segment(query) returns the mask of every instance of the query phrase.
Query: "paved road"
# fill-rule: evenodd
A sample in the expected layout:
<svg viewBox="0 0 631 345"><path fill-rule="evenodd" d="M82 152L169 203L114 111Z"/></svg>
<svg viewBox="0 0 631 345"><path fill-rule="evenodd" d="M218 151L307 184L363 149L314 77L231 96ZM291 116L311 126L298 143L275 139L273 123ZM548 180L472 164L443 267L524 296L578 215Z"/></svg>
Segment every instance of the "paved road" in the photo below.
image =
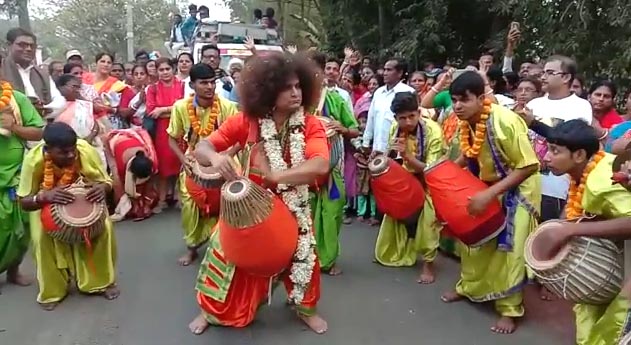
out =
<svg viewBox="0 0 631 345"><path fill-rule="evenodd" d="M372 252L377 229L359 225L346 227L343 236L343 253L340 263L345 275L324 278L320 311L329 321L330 330L324 337L307 332L283 304L284 292L279 287L272 306L261 310L256 322L245 330L211 328L205 335L195 336L188 332L187 323L198 313L193 290L196 268L179 268L175 262L182 251L178 213L169 212L140 223L125 222L117 226L121 296L118 300L109 302L100 297L71 295L53 312L42 311L35 302L36 287L20 288L4 285L0 301L0 344L31 345L189 345L204 344L239 345L275 345L286 344L309 345L411 345L489 345L541 345L570 343L565 324L558 319L567 320L567 306L559 305L544 313L538 307L524 322L516 334L509 336L494 335L488 330L494 318L491 308L468 304L446 305L439 301L440 294L457 280L457 263L444 257L439 263L441 268L438 284L426 287L415 284L417 269L391 269L372 264ZM32 263L29 259L24 270L33 273Z"/></svg>

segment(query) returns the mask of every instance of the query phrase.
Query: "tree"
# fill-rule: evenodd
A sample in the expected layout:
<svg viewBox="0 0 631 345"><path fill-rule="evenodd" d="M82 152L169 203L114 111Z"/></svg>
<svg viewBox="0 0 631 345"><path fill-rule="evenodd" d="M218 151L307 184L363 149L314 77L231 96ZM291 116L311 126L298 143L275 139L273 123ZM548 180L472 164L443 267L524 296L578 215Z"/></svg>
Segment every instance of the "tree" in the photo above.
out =
<svg viewBox="0 0 631 345"><path fill-rule="evenodd" d="M65 47L78 49L87 56L93 56L102 51L113 53L124 56L126 51L126 23L125 12L126 0L111 0L107 1L95 0L49 0L49 6L59 10L48 18L50 25L50 31L55 34ZM171 7L163 1L141 0L128 0L133 3L134 27L134 46L149 49L161 48L168 36L169 24L168 17ZM126 59L132 60L133 56Z"/></svg>
<svg viewBox="0 0 631 345"><path fill-rule="evenodd" d="M30 31L31 29L28 6L28 0L0 0L0 13L4 13L10 18L17 16L18 18L19 26L22 28Z"/></svg>

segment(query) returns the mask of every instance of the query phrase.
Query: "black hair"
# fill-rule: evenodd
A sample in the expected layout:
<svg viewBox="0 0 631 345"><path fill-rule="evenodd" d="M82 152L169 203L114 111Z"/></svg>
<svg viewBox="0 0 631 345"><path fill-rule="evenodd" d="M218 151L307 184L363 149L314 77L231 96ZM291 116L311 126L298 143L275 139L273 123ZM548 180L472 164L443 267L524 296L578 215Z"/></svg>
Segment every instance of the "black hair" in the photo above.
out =
<svg viewBox="0 0 631 345"><path fill-rule="evenodd" d="M177 14L173 14L173 17L180 17L178 18L182 19L182 15L175 13Z"/></svg>
<svg viewBox="0 0 631 345"><path fill-rule="evenodd" d="M212 79L216 77L216 72L208 65L203 63L199 63L192 66L189 72L190 81L193 82L204 79Z"/></svg>
<svg viewBox="0 0 631 345"><path fill-rule="evenodd" d="M607 87L610 91L612 94L612 98L616 98L617 94L617 88L615 84L612 81L608 80L600 80L591 85L591 86L589 90L590 95L595 92L598 88L603 87Z"/></svg>
<svg viewBox="0 0 631 345"><path fill-rule="evenodd" d="M220 56L220 49L216 46L218 45L210 44L206 44L208 45L204 45L201 49L200 53L203 57L204 52L208 50L215 50Z"/></svg>
<svg viewBox="0 0 631 345"><path fill-rule="evenodd" d="M197 11L197 5L193 4L191 4L188 6L188 10L190 11L193 10Z"/></svg>
<svg viewBox="0 0 631 345"><path fill-rule="evenodd" d="M395 70L399 72L402 72L401 80L403 80L407 78L408 68L408 64L406 60L402 58L398 57L393 58L386 60L388 61L395 61L396 63Z"/></svg>
<svg viewBox="0 0 631 345"><path fill-rule="evenodd" d="M179 54L176 60L176 63L180 61L178 60L183 56L188 56L192 63L193 62L194 64L194 58L192 54L188 52L183 52Z"/></svg>
<svg viewBox="0 0 631 345"><path fill-rule="evenodd" d="M547 138L548 143L565 147L571 152L575 152L579 150L585 150L588 158L592 156L600 150L600 142L597 134L594 128L589 124L583 120L579 119L575 119L561 123L551 129Z"/></svg>
<svg viewBox="0 0 631 345"><path fill-rule="evenodd" d="M261 19L263 15L262 10L257 8L258 9L253 10L254 18L259 19Z"/></svg>
<svg viewBox="0 0 631 345"><path fill-rule="evenodd" d="M147 157L143 151L138 151L132 159L129 169L136 178L146 178L152 175L153 169L153 164L152 160Z"/></svg>
<svg viewBox="0 0 631 345"><path fill-rule="evenodd" d="M385 84L383 76L378 74L374 74L374 76L370 79L376 79L377 82L379 87L384 86Z"/></svg>
<svg viewBox="0 0 631 345"><path fill-rule="evenodd" d="M210 12L208 7L204 5L203 5L198 8L198 12L207 11L205 12Z"/></svg>
<svg viewBox="0 0 631 345"><path fill-rule="evenodd" d="M568 83L570 87L572 83L578 72L578 68L577 64L575 60L569 57L561 55L553 55L546 60L546 62L552 62L556 61L560 62L561 66L561 71L566 74L570 75L570 79Z"/></svg>
<svg viewBox="0 0 631 345"><path fill-rule="evenodd" d="M273 8L269 7L267 9L266 7L265 15L270 18L274 18L275 14L275 10Z"/></svg>
<svg viewBox="0 0 631 345"><path fill-rule="evenodd" d="M537 78L535 77L530 76L523 78L518 82L517 86L522 83L524 82L528 82L532 84L535 87L537 94L541 94L542 92L542 85L541 81Z"/></svg>
<svg viewBox="0 0 631 345"><path fill-rule="evenodd" d="M486 73L489 82L493 82L493 90L495 94L507 94L507 87L506 82L503 77L504 77L502 71L499 67L493 66Z"/></svg>
<svg viewBox="0 0 631 345"><path fill-rule="evenodd" d="M117 65L117 66L121 67L121 68L124 72L125 68L125 67L123 63L119 62L115 62L111 65L113 66Z"/></svg>
<svg viewBox="0 0 631 345"><path fill-rule="evenodd" d="M149 58L149 56L148 52L142 49L136 52L135 57L134 55L135 60L139 60L137 59L142 56L147 56L145 57Z"/></svg>
<svg viewBox="0 0 631 345"><path fill-rule="evenodd" d="M485 83L481 76L477 72L473 71L466 71L454 80L450 85L449 92L451 96L466 96L468 91L469 92L476 96L482 96L485 92Z"/></svg>
<svg viewBox="0 0 631 345"><path fill-rule="evenodd" d="M54 65L58 64L62 64L63 66L63 62L56 60L49 62L48 69L49 75L52 75L53 73L53 69Z"/></svg>
<svg viewBox="0 0 631 345"><path fill-rule="evenodd" d="M60 88L67 85L69 82L74 80L77 81L81 82L81 81L77 76L70 74L64 74L58 77L56 81L56 85L59 89Z"/></svg>
<svg viewBox="0 0 631 345"><path fill-rule="evenodd" d="M27 30L17 27L18 28L13 28L8 31L6 35L6 40L9 44L13 44L17 38L25 36L30 37L36 42L37 40L35 35L31 32Z"/></svg>
<svg viewBox="0 0 631 345"><path fill-rule="evenodd" d="M144 70L145 74L148 74L148 70L147 69L146 64L134 64L133 68L132 69L132 75L133 75L136 69L140 68Z"/></svg>
<svg viewBox="0 0 631 345"><path fill-rule="evenodd" d="M307 54L308 58L312 60L320 69L324 70L328 58L327 55L321 52L317 51L309 51Z"/></svg>
<svg viewBox="0 0 631 345"><path fill-rule="evenodd" d="M114 54L106 52L101 52L96 55L95 62L98 62L102 57L106 56L110 57L113 63L115 58Z"/></svg>
<svg viewBox="0 0 631 345"><path fill-rule="evenodd" d="M414 111L418 111L419 108L418 97L415 92L399 92L395 94L395 95L393 100L391 104L391 110L395 115L407 112Z"/></svg>
<svg viewBox="0 0 631 345"><path fill-rule="evenodd" d="M83 71L83 65L79 63L67 63L64 65L63 72L64 74L68 74L72 72L72 68L73 69L77 67L81 68Z"/></svg>
<svg viewBox="0 0 631 345"><path fill-rule="evenodd" d="M516 88L520 81L520 77L519 76L516 72L512 71L511 71L503 73L506 80L508 85L509 85L514 89Z"/></svg>
<svg viewBox="0 0 631 345"><path fill-rule="evenodd" d="M325 65L329 63L335 63L339 65L337 66L341 66L340 60L335 57L331 56L330 56L326 58L326 63Z"/></svg>
<svg viewBox="0 0 631 345"><path fill-rule="evenodd" d="M359 85L360 84L362 79L361 76L357 70L351 68L346 71L345 74L350 75L351 79L350 77L353 86Z"/></svg>
<svg viewBox="0 0 631 345"><path fill-rule="evenodd" d="M75 146L77 142L77 135L73 128L69 125L63 122L54 122L44 127L43 133L43 139L47 147L67 148Z"/></svg>

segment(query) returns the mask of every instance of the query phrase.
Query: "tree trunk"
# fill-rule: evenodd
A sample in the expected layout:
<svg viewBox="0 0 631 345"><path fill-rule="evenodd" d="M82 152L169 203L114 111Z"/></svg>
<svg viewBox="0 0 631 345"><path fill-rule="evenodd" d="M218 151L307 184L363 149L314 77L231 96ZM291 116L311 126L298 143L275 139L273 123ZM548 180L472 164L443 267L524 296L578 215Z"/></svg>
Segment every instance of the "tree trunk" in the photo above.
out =
<svg viewBox="0 0 631 345"><path fill-rule="evenodd" d="M386 34L385 21L385 11L384 4L383 0L379 0L378 3L378 14L379 36L379 46L382 50L385 46L385 38Z"/></svg>
<svg viewBox="0 0 631 345"><path fill-rule="evenodd" d="M26 30L31 31L31 28L28 7L28 0L18 0L17 3L18 6L17 11L18 16L19 26L20 27Z"/></svg>

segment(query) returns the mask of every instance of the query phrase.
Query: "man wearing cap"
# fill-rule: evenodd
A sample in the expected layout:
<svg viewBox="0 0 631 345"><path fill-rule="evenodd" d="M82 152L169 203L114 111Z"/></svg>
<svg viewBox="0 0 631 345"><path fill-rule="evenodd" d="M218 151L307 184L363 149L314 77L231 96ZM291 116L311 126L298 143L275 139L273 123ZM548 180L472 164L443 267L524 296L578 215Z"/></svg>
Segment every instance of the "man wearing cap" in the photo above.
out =
<svg viewBox="0 0 631 345"><path fill-rule="evenodd" d="M78 64L85 66L82 55L79 50L73 49L66 52L66 57L67 63L71 63ZM88 71L84 71L82 75L82 83L89 85L93 85L94 81L94 74Z"/></svg>

